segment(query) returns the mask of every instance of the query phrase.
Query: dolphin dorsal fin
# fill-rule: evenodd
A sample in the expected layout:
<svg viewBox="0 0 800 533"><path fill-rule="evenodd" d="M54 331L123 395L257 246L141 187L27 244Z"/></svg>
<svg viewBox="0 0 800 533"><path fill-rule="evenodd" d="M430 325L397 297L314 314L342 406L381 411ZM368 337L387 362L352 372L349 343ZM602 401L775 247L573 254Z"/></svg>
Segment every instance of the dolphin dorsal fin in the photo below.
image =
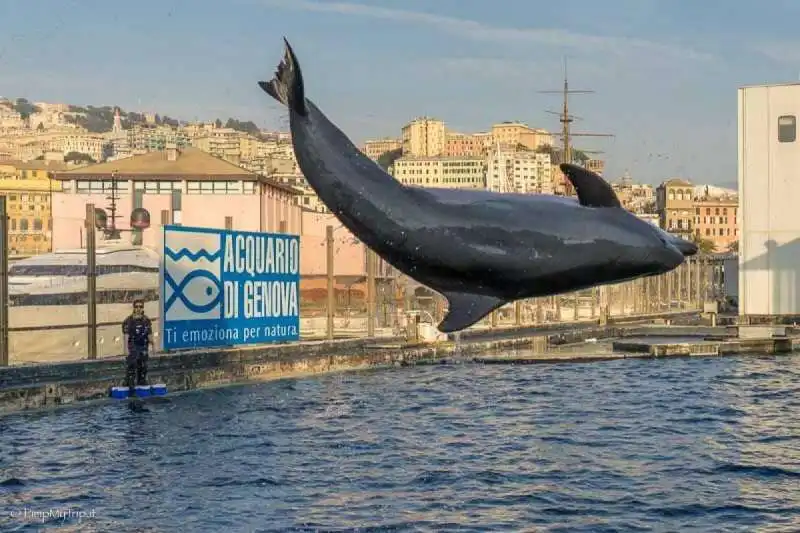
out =
<svg viewBox="0 0 800 533"><path fill-rule="evenodd" d="M462 330L476 323L493 311L504 305L507 302L496 297L466 293L450 292L441 292L448 300L449 308L448 313L438 327L439 330L444 333L450 333Z"/></svg>
<svg viewBox="0 0 800 533"><path fill-rule="evenodd" d="M560 169L570 181L576 190L580 204L587 207L615 207L622 208L621 204L616 194L608 182L607 182L599 175L580 166L573 164L561 163Z"/></svg>

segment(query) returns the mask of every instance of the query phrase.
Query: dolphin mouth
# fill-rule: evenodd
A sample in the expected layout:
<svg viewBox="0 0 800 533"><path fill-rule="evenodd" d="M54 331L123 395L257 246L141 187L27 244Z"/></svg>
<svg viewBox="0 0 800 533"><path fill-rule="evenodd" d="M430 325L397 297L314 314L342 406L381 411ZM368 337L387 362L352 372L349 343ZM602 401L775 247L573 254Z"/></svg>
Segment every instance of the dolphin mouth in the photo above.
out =
<svg viewBox="0 0 800 533"><path fill-rule="evenodd" d="M698 247L695 243L679 238L675 237L672 244L682 253L684 257L690 257L696 255L699 251Z"/></svg>
<svg viewBox="0 0 800 533"><path fill-rule="evenodd" d="M697 254L699 250L697 245L674 234L662 230L658 230L662 242L669 247L675 248L684 258L693 256Z"/></svg>

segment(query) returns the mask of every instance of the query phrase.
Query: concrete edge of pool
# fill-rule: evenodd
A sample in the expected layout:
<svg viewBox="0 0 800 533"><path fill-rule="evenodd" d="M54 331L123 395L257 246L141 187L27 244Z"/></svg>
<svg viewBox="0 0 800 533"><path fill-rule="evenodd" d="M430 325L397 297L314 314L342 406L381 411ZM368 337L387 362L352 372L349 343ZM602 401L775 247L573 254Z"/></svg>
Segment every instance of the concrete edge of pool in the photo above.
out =
<svg viewBox="0 0 800 533"><path fill-rule="evenodd" d="M482 363L584 362L632 357L654 357L649 353L591 355L584 353L560 354L536 353L551 346L583 342L588 339L608 340L653 334L664 335L720 335L725 329L694 325L680 326L660 326L652 322L659 319L683 320L697 324L699 316L696 311L654 315L625 317L603 327L591 322L508 328L468 332L457 346L451 342L410 346L398 338L360 339L303 342L295 344L258 346L245 348L157 355L151 359L149 375L151 383L166 383L170 394L199 389L300 377L317 374L385 367L444 362L451 360ZM109 398L110 387L121 384L124 377L124 361L122 357L104 359L0 367L0 415L92 402L117 401ZM516 357L480 357L500 350L524 350L534 353L520 354Z"/></svg>

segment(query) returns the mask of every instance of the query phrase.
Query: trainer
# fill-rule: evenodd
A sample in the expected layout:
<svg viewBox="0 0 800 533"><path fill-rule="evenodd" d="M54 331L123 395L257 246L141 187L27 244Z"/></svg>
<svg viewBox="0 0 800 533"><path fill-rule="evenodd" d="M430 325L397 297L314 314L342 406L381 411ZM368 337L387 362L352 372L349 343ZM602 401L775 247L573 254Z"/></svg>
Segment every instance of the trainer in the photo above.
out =
<svg viewBox="0 0 800 533"><path fill-rule="evenodd" d="M138 299L133 302L133 312L123 321L122 328L124 342L127 349L127 356L126 361L127 365L125 386L129 388L132 394L136 385L147 385L147 366L149 355L148 348L154 346L151 320L144 314L144 300Z"/></svg>

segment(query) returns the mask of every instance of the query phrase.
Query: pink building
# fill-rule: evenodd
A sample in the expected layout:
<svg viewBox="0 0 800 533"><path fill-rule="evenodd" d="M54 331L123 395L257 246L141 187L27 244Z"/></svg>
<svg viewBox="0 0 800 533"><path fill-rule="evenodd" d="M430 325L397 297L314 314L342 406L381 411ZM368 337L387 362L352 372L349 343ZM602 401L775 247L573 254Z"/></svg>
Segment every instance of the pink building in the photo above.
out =
<svg viewBox="0 0 800 533"><path fill-rule="evenodd" d="M365 247L338 220L333 214L303 210L302 215L301 258L300 262L302 271L305 275L318 276L327 276L327 266L326 229L330 224L334 229L333 233L334 253L334 276L364 276L366 272Z"/></svg>
<svg viewBox="0 0 800 533"><path fill-rule="evenodd" d="M53 178L61 182L63 190L52 193L53 249L82 247L86 206L91 203L107 212L111 226L110 198L115 181L117 218L114 222L117 229L130 229L130 212L139 206L148 209L152 226L141 233L141 244L156 247L161 224L173 221L188 226L224 228L228 225L235 230L300 233L301 215L299 206L294 205L293 198L299 193L292 188L251 172L194 148L185 148L154 152L53 174Z"/></svg>
<svg viewBox="0 0 800 533"><path fill-rule="evenodd" d="M301 235L301 272L303 276L325 277L327 272L326 225L334 226L335 276L365 276L365 247L333 215L303 210L292 201L298 191L194 148L185 148L154 152L53 174L53 178L61 182L62 190L53 193L52 202L53 249L80 248L84 246L84 224L87 203L103 209L109 218L107 228L111 225L110 200L112 183L116 182L117 210L116 229L130 230L130 213L134 208L142 207L150 211L151 227L141 232L141 245L158 247L161 224L173 221L188 226L224 228L227 224L234 230L294 233Z"/></svg>

